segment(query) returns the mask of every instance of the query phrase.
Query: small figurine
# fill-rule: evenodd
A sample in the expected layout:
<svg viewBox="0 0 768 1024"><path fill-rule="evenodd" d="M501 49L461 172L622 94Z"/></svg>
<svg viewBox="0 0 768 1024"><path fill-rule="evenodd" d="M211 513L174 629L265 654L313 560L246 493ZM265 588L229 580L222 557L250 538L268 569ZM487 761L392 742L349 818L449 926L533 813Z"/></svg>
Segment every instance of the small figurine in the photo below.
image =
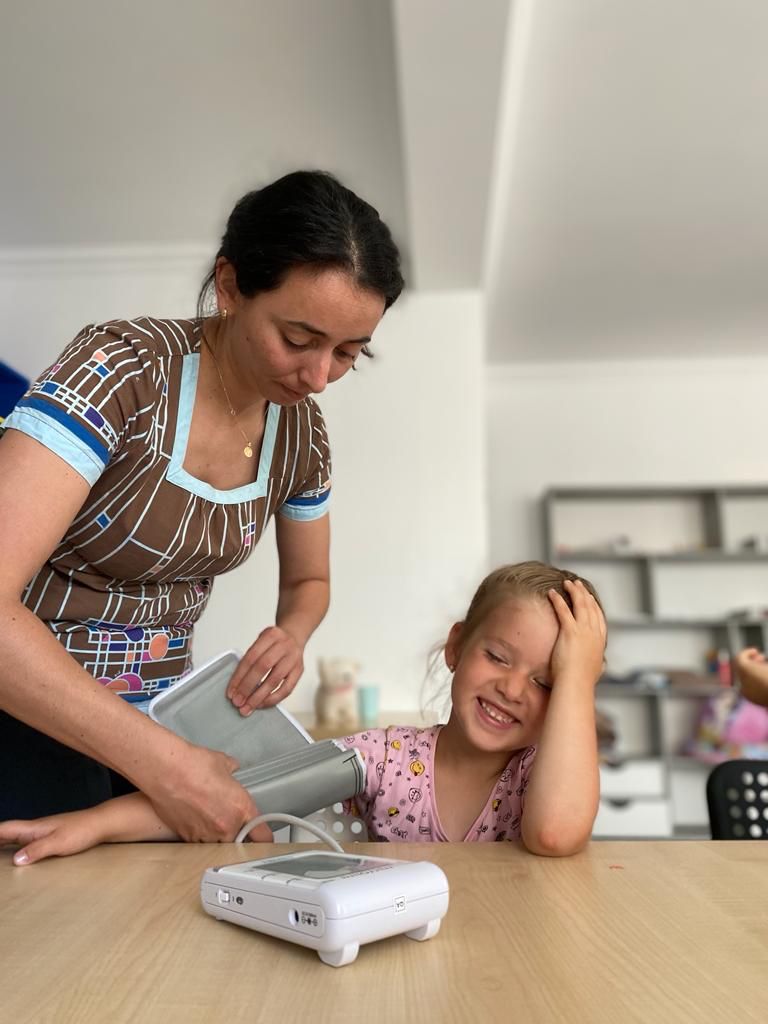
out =
<svg viewBox="0 0 768 1024"><path fill-rule="evenodd" d="M318 658L318 673L320 681L315 696L315 713L318 724L338 728L340 736L350 731L357 725L358 715L356 690L357 674L362 666L352 659L343 657Z"/></svg>

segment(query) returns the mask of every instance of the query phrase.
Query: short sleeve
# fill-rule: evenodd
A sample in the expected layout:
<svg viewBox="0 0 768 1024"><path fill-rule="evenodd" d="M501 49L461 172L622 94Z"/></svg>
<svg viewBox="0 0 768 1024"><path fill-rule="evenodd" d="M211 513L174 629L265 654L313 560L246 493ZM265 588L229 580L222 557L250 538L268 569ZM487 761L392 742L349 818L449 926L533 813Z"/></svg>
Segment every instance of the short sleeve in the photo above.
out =
<svg viewBox="0 0 768 1024"><path fill-rule="evenodd" d="M346 747L355 747L360 753L365 764L366 776L365 789L358 795L344 802L345 813L353 813L359 815L367 824L378 793L387 747L387 731L382 729L370 729L355 735L344 737L343 741Z"/></svg>
<svg viewBox="0 0 768 1024"><path fill-rule="evenodd" d="M281 515L295 521L315 520L327 514L329 510L331 487L331 454L324 420L319 408L313 400L307 399L297 411L296 442L295 460L297 469L290 495L278 510Z"/></svg>
<svg viewBox="0 0 768 1024"><path fill-rule="evenodd" d="M136 382L145 372L141 357L130 341L115 334L109 327L90 325L82 330L54 364L35 381L5 421L4 426L18 430L37 440L65 461L93 487L124 439L127 427L136 411Z"/></svg>
<svg viewBox="0 0 768 1024"><path fill-rule="evenodd" d="M520 760L519 769L519 783L516 793L519 797L520 801L521 814L524 810L525 800L530 778L531 768L535 758L536 752L536 746L530 746L524 750Z"/></svg>

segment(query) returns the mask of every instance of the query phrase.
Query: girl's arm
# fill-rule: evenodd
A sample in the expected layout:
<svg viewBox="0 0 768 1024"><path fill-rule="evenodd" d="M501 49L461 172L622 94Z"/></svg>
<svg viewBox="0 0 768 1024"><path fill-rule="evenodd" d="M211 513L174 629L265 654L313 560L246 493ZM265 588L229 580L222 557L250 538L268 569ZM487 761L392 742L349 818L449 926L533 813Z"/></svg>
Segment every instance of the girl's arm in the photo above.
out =
<svg viewBox="0 0 768 1024"><path fill-rule="evenodd" d="M164 841L178 838L156 814L149 800L142 793L133 793L103 803L90 809L31 820L8 821L0 824L0 844L18 844L22 847L13 857L15 865L27 865L48 857L69 855L83 851L101 843L149 840Z"/></svg>
<svg viewBox="0 0 768 1024"><path fill-rule="evenodd" d="M768 662L764 653L755 648L748 648L741 651L736 657L736 668L740 686L740 692L748 701L768 708Z"/></svg>
<svg viewBox="0 0 768 1024"><path fill-rule="evenodd" d="M9 428L0 439L0 690L0 708L42 732L116 770L147 794L163 819L184 839L214 841L232 838L243 823L256 813L248 793L230 777L237 764L225 755L195 747L162 728L99 684L72 658L41 621L20 601L24 588L59 543L88 495L89 484L62 459L22 432Z"/></svg>
<svg viewBox="0 0 768 1024"><path fill-rule="evenodd" d="M303 653L307 641L324 617L329 605L330 579L329 557L330 535L328 514L314 520L295 521L280 515L276 516L276 533L279 561L279 595L275 626L263 630L241 660L227 687L227 695L244 715L256 708L276 705L292 692L303 672Z"/></svg>
<svg viewBox="0 0 768 1024"><path fill-rule="evenodd" d="M533 853L550 856L567 856L580 850L589 839L599 803L599 777L595 714L594 689L602 670L606 635L605 621L597 602L580 582L565 581L575 609L572 613L564 599L553 590L548 594L561 626L551 660L553 687L525 798L521 832L524 844Z"/></svg>

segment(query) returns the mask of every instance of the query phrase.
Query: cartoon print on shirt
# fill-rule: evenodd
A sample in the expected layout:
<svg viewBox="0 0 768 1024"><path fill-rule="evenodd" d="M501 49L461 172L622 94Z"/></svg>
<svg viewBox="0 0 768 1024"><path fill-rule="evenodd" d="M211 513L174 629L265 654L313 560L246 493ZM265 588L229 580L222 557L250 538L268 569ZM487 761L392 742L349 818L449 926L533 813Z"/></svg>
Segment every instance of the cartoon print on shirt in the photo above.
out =
<svg viewBox="0 0 768 1024"><path fill-rule="evenodd" d="M352 737L346 742L361 749L367 766L366 792L351 800L368 827L371 840L396 841L446 841L440 822L431 780L434 773L434 753L441 726L416 731L395 726L385 730L367 730L368 742L364 744L361 737ZM527 775L535 753L534 747L510 754L509 762L466 834L466 841L515 840L520 836L521 798L527 787Z"/></svg>

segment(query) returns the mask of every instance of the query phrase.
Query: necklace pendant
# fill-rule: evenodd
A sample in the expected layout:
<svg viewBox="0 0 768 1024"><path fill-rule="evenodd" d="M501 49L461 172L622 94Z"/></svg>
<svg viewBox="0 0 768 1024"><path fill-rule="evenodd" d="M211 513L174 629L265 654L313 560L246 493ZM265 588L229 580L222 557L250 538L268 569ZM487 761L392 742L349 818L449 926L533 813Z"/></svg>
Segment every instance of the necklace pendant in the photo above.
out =
<svg viewBox="0 0 768 1024"><path fill-rule="evenodd" d="M253 451L252 447L250 443L249 443L244 446L243 453L249 459L253 457Z"/></svg>

